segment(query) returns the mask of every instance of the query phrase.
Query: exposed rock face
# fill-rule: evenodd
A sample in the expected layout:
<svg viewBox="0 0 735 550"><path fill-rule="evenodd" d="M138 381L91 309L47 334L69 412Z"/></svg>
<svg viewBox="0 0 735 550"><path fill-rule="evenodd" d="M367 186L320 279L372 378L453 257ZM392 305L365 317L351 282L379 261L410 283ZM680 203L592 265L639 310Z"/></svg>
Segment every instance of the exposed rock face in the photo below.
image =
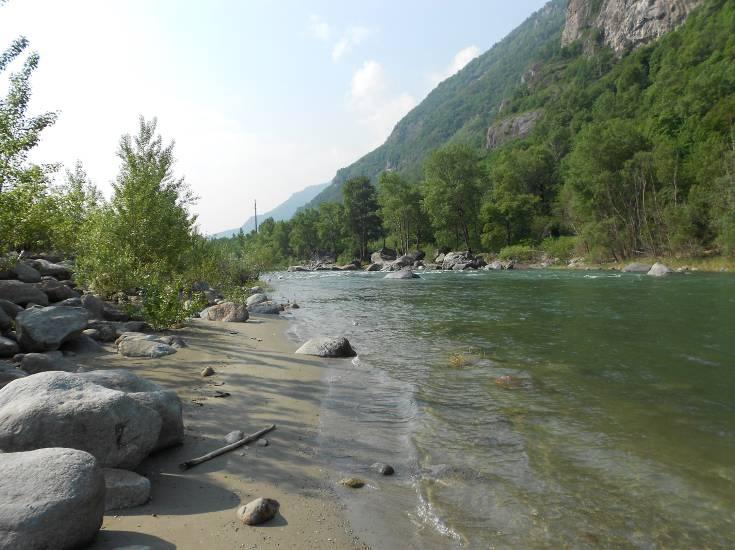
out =
<svg viewBox="0 0 735 550"><path fill-rule="evenodd" d="M0 451L7 452L26 451L49 447L67 447L89 452L105 467L135 468L156 446L163 421L157 411L124 392L105 388L77 374L62 372L46 372L15 380L0 390Z"/></svg>
<svg viewBox="0 0 735 550"><path fill-rule="evenodd" d="M313 355L321 357L353 357L357 355L347 339L343 337L334 338L322 337L317 337L309 340L300 347L295 353L300 354Z"/></svg>
<svg viewBox="0 0 735 550"><path fill-rule="evenodd" d="M92 540L100 528L105 508L105 488L102 470L93 456L86 452L65 448L45 448L26 452L0 454L0 503L0 548L53 549L63 550L82 547Z"/></svg>
<svg viewBox="0 0 735 550"><path fill-rule="evenodd" d="M658 38L680 25L695 8L702 4L703 0L603 0L597 3L590 0L568 0L566 24L562 36L562 45L568 45L583 36L587 29L598 29L601 33L604 44L610 46L619 54ZM594 4L599 4L596 13Z"/></svg>
<svg viewBox="0 0 735 550"><path fill-rule="evenodd" d="M521 139L526 137L532 132L542 115L542 111L531 111L506 118L494 124L488 129L486 139L486 149L493 150L498 148L506 143L515 139Z"/></svg>
<svg viewBox="0 0 735 550"><path fill-rule="evenodd" d="M58 349L61 344L80 335L83 330L87 328L88 314L86 309L60 306L49 306L51 307L27 309L16 316L16 329L20 346L26 351L33 351L40 352Z"/></svg>

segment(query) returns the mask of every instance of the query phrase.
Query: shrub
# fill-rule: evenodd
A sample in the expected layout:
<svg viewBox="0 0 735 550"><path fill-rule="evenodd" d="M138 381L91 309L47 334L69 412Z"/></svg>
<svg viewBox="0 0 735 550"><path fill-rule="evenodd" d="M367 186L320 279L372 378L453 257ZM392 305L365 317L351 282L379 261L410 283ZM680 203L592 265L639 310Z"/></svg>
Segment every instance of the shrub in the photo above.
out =
<svg viewBox="0 0 735 550"><path fill-rule="evenodd" d="M499 258L502 260L509 260L525 262L534 261L539 256L538 251L527 245L513 245L502 248L499 254Z"/></svg>
<svg viewBox="0 0 735 550"><path fill-rule="evenodd" d="M169 279L157 274L151 274L146 277L142 286L142 310L145 319L154 329L158 330L180 326L184 321L200 311L206 306L206 301L200 292L188 298L184 290L191 285L186 285L180 277Z"/></svg>
<svg viewBox="0 0 735 550"><path fill-rule="evenodd" d="M562 236L557 238L546 238L541 244L540 248L549 256L553 258L558 258L564 260L572 258L575 254L578 243L577 237L573 236Z"/></svg>

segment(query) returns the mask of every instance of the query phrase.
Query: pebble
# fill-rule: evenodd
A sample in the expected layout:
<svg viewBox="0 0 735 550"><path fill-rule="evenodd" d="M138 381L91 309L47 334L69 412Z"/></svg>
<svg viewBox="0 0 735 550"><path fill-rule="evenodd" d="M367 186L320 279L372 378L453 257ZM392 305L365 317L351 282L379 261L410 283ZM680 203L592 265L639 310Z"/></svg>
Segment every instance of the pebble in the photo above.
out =
<svg viewBox="0 0 735 550"><path fill-rule="evenodd" d="M350 488L356 489L361 488L365 485L364 481L358 478L345 478L340 481L340 484Z"/></svg>
<svg viewBox="0 0 735 550"><path fill-rule="evenodd" d="M201 371L201 376L203 377L207 377L211 376L215 374L215 370L210 366L207 367Z"/></svg>
<svg viewBox="0 0 735 550"><path fill-rule="evenodd" d="M269 441L265 438L260 438L262 439L257 440L256 445L260 447L266 447L269 445Z"/></svg>

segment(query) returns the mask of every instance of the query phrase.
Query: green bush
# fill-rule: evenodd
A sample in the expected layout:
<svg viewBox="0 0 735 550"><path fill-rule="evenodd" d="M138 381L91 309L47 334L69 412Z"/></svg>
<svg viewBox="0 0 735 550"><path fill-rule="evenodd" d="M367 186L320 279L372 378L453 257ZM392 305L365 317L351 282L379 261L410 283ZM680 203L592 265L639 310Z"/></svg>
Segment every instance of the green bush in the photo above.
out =
<svg viewBox="0 0 735 550"><path fill-rule="evenodd" d="M185 284L182 278L176 277L169 279L153 273L145 277L142 287L142 311L145 319L155 330L159 330L179 326L186 320L202 310L206 305L206 301L201 293L197 293L189 297L185 294L190 285Z"/></svg>
<svg viewBox="0 0 735 550"><path fill-rule="evenodd" d="M499 254L499 258L502 260L510 260L524 262L530 262L536 260L538 256L538 251L527 245L514 245L502 248Z"/></svg>
<svg viewBox="0 0 735 550"><path fill-rule="evenodd" d="M578 243L577 237L573 236L564 236L556 238L546 238L541 244L540 248L549 256L553 258L558 258L562 260L566 260L572 258L575 254Z"/></svg>

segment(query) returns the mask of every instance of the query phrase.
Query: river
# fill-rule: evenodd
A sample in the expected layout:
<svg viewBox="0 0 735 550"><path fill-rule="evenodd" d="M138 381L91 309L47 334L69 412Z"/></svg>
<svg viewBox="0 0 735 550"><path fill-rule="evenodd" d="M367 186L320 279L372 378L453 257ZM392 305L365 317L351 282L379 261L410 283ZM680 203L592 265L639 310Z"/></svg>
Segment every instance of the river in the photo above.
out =
<svg viewBox="0 0 735 550"><path fill-rule="evenodd" d="M289 335L297 341L319 334L347 336L360 355L354 360L328 360L323 377L328 388L321 410L320 454L335 474L368 478L367 488L344 494L348 515L358 534L376 548L546 548L550 547L725 548L735 542L735 275L696 273L659 278L605 271L530 270L493 272L427 272L413 280L385 280L382 273L343 272L281 273L269 276L277 297L296 301L302 308L292 311ZM378 460L395 465L396 477L379 479L366 466Z"/></svg>

